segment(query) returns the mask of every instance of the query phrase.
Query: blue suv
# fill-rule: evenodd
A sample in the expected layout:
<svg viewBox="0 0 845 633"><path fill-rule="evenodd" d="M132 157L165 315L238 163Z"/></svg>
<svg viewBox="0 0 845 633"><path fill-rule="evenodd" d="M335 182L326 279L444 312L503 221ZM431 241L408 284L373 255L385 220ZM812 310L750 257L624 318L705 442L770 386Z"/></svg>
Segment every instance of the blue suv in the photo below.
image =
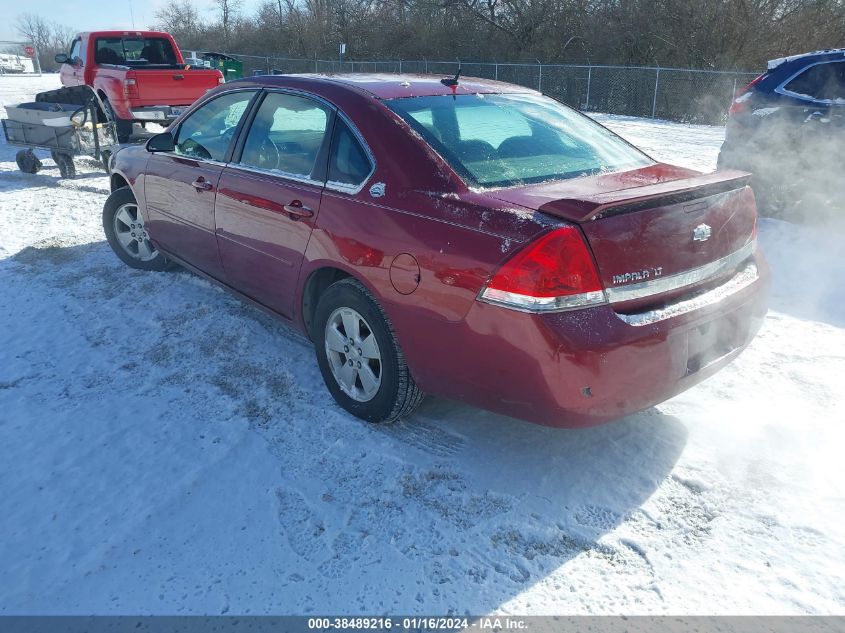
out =
<svg viewBox="0 0 845 633"><path fill-rule="evenodd" d="M761 214L809 220L826 216L832 211L845 208L845 171L842 160L845 155L845 49L830 49L770 61L766 72L755 79L735 97L730 107L725 140L719 156L719 167L745 170L754 173L753 184Z"/></svg>

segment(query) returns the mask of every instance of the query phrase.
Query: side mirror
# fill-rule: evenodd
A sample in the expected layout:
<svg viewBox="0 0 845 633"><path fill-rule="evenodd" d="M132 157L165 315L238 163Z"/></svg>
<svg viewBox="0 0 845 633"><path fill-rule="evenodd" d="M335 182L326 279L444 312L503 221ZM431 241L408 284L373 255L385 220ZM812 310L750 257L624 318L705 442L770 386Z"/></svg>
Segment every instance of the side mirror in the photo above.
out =
<svg viewBox="0 0 845 633"><path fill-rule="evenodd" d="M61 64L69 63L70 61L68 55L63 53L60 53L55 55L54 60L56 63Z"/></svg>
<svg viewBox="0 0 845 633"><path fill-rule="evenodd" d="M145 147L147 151L152 153L161 152L173 152L175 148L174 138L170 132L162 132L151 137L146 143Z"/></svg>

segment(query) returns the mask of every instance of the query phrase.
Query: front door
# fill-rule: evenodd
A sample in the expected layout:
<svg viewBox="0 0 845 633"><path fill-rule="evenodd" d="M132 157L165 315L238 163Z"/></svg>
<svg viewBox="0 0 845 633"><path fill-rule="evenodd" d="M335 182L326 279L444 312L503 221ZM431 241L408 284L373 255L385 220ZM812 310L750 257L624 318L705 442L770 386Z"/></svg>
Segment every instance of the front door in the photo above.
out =
<svg viewBox="0 0 845 633"><path fill-rule="evenodd" d="M237 91L219 96L194 111L174 132L175 152L153 154L147 164L144 188L147 218L151 239L163 249L208 274L221 280L225 279L218 252L215 234L214 207L219 180L232 146L239 124L257 91Z"/></svg>
<svg viewBox="0 0 845 633"><path fill-rule="evenodd" d="M216 209L217 236L222 264L230 284L243 293L286 317L292 316L295 291L303 256L316 220L324 185L329 139L328 128L332 121L332 110L321 102L301 95L282 92L268 92L261 104L247 134L240 157L224 169L219 182Z"/></svg>
<svg viewBox="0 0 845 633"><path fill-rule="evenodd" d="M70 51L68 54L68 62L61 65L60 72L61 82L63 86L75 86L85 84L84 71L84 63L80 37L76 38L71 45Z"/></svg>

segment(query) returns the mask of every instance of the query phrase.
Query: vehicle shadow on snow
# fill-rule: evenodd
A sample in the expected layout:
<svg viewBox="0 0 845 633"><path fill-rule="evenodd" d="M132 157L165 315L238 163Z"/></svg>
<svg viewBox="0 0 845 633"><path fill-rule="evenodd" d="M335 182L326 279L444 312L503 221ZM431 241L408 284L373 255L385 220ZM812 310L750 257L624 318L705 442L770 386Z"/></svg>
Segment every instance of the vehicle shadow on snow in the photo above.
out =
<svg viewBox="0 0 845 633"><path fill-rule="evenodd" d="M99 179L103 179L106 175L104 171L81 171L90 168L86 162L82 161L77 163L78 172L73 179L67 179L61 178L58 168L47 158L42 169L37 174L29 174L14 170L0 170L0 191L9 192L24 190L32 191L34 187L65 187L92 193L108 195L107 181L104 186L98 187L88 183Z"/></svg>
<svg viewBox="0 0 845 633"><path fill-rule="evenodd" d="M323 386L310 344L277 321L189 273L147 273L126 269L103 242L73 246L54 238L25 249L0 266L0 283L23 276L32 299L21 304L21 318L35 318L44 311L64 313L87 341L92 367L113 366L115 371L87 382L85 375L72 378L88 385L90 397L75 402L84 418L86 402L96 416L98 390L131 394L141 402L167 394L169 408L191 425L212 418L246 426L261 437L280 470L274 496L264 496L278 520L277 541L260 545L284 573L275 579L287 613L303 613L312 605L325 612L489 613L556 572L550 594L582 589L579 568L635 578L647 600L655 600L655 572L636 535L654 527L696 535L705 532L710 519L698 489L671 473L688 439L681 421L652 409L597 428L570 430L541 427L432 397L411 417L394 425L372 426L357 420L337 407ZM659 490L661 515L654 518L639 508ZM254 607L230 587L230 614ZM139 500L137 513L146 513L158 491L150 491L150 500ZM148 419L145 432L154 434L162 420ZM143 320L143 328L133 327L132 314ZM195 572L180 568L181 577Z"/></svg>

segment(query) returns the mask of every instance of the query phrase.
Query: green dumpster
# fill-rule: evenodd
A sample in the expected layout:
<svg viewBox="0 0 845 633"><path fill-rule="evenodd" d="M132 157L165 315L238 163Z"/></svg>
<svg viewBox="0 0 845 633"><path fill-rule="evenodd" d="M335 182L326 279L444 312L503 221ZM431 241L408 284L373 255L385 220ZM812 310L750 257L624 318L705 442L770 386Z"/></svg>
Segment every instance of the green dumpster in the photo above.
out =
<svg viewBox="0 0 845 633"><path fill-rule="evenodd" d="M229 81L243 77L243 63L236 59L223 53L209 52L205 52L200 56L204 61L209 62L210 66L220 70L224 77L225 81Z"/></svg>

